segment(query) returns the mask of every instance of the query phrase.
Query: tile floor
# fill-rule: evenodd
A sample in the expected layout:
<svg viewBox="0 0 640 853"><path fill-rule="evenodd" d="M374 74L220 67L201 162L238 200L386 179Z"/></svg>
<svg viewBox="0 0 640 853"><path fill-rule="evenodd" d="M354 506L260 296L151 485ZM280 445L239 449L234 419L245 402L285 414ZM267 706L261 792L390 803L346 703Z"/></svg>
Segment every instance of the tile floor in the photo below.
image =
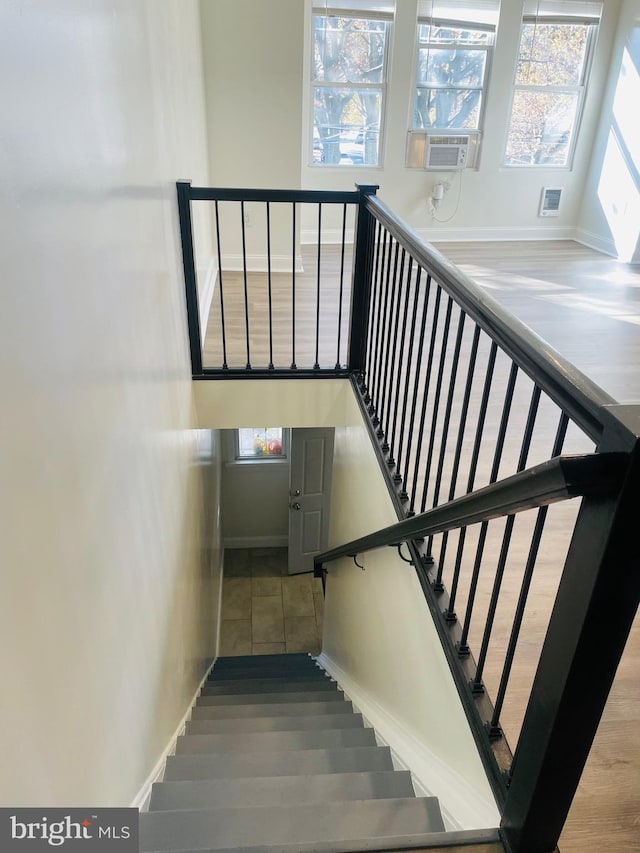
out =
<svg viewBox="0 0 640 853"><path fill-rule="evenodd" d="M309 574L288 576L287 571L287 548L262 548L258 549L225 549L220 656L301 652L319 655L321 648L323 608L322 582Z"/></svg>

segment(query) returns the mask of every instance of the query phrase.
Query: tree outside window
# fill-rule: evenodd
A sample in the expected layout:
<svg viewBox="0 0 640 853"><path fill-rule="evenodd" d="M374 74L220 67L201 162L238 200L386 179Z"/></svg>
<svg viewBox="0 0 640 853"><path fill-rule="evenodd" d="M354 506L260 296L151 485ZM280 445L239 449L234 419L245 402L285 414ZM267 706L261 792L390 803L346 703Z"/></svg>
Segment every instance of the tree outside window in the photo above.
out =
<svg viewBox="0 0 640 853"><path fill-rule="evenodd" d="M491 53L494 44L499 8L498 0L485 2L480 5L458 0L426 0L419 3L417 35L418 40L416 86L412 125L413 129L453 129L480 130L483 104Z"/></svg>
<svg viewBox="0 0 640 853"><path fill-rule="evenodd" d="M369 18L350 15L335 15L313 14L313 71L312 76L313 130L312 165L355 166L378 166L380 158L380 138L384 105L387 45L391 18Z"/></svg>
<svg viewBox="0 0 640 853"><path fill-rule="evenodd" d="M570 162L585 88L589 59L595 36L598 18L570 19L553 14L552 4L547 4L547 15L525 16L522 25L513 99L505 155L505 166L567 166ZM578 15L585 4L575 2L573 11ZM572 5L564 2L563 10Z"/></svg>

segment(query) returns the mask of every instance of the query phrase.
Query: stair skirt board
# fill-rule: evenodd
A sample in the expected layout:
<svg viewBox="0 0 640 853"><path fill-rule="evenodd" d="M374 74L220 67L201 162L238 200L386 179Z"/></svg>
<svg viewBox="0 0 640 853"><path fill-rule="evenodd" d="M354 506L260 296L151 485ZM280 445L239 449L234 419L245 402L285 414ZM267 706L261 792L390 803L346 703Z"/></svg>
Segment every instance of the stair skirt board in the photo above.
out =
<svg viewBox="0 0 640 853"><path fill-rule="evenodd" d="M417 797L437 795L448 831L465 832L458 816L464 815L464 825L480 827L469 832L475 833L483 831L493 832L500 822L500 816L495 802L485 800L465 778L454 771L413 736L400 721L391 715L370 696L360 689L332 659L323 653L318 658L318 663L344 688L356 711L361 712L366 724L374 728L378 743L390 747L394 768L404 770L411 768L412 777Z"/></svg>
<svg viewBox="0 0 640 853"><path fill-rule="evenodd" d="M136 796L130 806L144 812L148 809L153 787L162 777L168 756L174 755L178 739L185 730L186 724L192 714L192 710L204 684L209 676L213 660L209 659L204 675L195 692L191 703L157 762Z"/></svg>
<svg viewBox="0 0 640 853"><path fill-rule="evenodd" d="M220 658L202 685L183 735L177 738L174 754L167 756L163 781L153 784L148 811L140 814L140 853L223 853L233 851L304 853L395 850L498 841L497 830L447 833L437 797L416 795L411 772L394 769L392 754L334 681L307 654Z"/></svg>

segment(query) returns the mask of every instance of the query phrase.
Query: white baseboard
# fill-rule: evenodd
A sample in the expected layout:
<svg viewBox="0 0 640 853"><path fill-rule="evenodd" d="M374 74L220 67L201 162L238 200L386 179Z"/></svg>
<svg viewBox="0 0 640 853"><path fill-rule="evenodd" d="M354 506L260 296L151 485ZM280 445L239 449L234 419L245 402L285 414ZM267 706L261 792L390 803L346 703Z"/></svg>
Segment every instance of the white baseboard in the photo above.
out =
<svg viewBox="0 0 640 853"><path fill-rule="evenodd" d="M205 341L207 325L215 288L215 284L217 273L215 263L215 259L212 255L209 259L204 276L204 285L199 296L199 316L201 335L201 339Z"/></svg>
<svg viewBox="0 0 640 853"><path fill-rule="evenodd" d="M288 544L288 535L272 535L274 536L234 537L226 537L223 541L223 547L228 549L251 548L286 547Z"/></svg>
<svg viewBox="0 0 640 853"><path fill-rule="evenodd" d="M216 658L211 658L208 663L204 675L195 692L182 719L154 767L131 804L131 808L136 808L140 811L147 811L149 806L153 784L160 781L164 773L167 757L175 754L177 740L185 731L186 723L190 717L192 709L206 679Z"/></svg>
<svg viewBox="0 0 640 853"><path fill-rule="evenodd" d="M614 240L589 231L587 229L577 228L575 237L576 241L588 247L614 258L618 258L618 254Z"/></svg>
<svg viewBox="0 0 640 853"><path fill-rule="evenodd" d="M342 245L342 229L328 229L323 228L321 245L337 244ZM318 233L316 229L302 229L300 236L300 242L304 245L317 245L318 237ZM353 244L354 234L354 228L347 226L345 233L345 245L349 246Z"/></svg>
<svg viewBox="0 0 640 853"><path fill-rule="evenodd" d="M317 659L330 676L335 679L353 704L374 729L379 741L390 747L396 767L410 770L417 795L438 796L446 828L450 831L469 829L490 829L499 825L500 817L496 804L477 792L469 782L445 763L407 729L403 722L390 713L348 676L344 670L323 652Z"/></svg>
<svg viewBox="0 0 640 853"><path fill-rule="evenodd" d="M572 226L518 226L516 227L479 227L457 228L425 228L415 229L420 238L431 243L445 242L516 241L571 240L576 239L576 229Z"/></svg>
<svg viewBox="0 0 640 853"><path fill-rule="evenodd" d="M250 254L246 256L246 266L247 272L268 272L267 254ZM222 266L223 272L228 271L243 271L244 265L242 254L223 253L222 258ZM292 269L292 262L291 255L271 255L271 271L275 273L291 273ZM295 262L295 271L300 273L305 272L301 255L296 255Z"/></svg>

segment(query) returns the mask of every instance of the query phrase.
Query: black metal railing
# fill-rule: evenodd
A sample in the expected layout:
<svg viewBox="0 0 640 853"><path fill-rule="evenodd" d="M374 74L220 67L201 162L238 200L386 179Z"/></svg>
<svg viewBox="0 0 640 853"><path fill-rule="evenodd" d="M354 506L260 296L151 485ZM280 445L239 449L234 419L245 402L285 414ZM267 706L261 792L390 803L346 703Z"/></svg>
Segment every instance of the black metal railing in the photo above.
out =
<svg viewBox="0 0 640 853"><path fill-rule="evenodd" d="M610 623L619 618L628 631L639 600L640 582L631 525L623 523L640 485L636 473L640 407L623 408L403 224L376 197L365 200L371 241L371 284L362 360L351 376L399 517L407 519L391 529L343 546L339 553L351 555L382 544L407 543L503 816L502 837L510 851L541 853L555 848L604 706L606 691L584 696L606 636L606 663L597 677L610 686L624 643L624 631ZM509 720L513 754L504 736L503 718L511 716L510 681L532 585L539 575L549 582L546 597L555 603L544 624L517 725ZM557 508L564 539L541 558L550 506L565 488L583 498ZM621 613L616 612L607 576L630 592ZM516 592L513 612L501 613L505 582ZM538 491L548 475L566 482L557 492ZM573 492L568 464L582 470L582 485ZM330 552L318 558L318 570L336 556ZM590 454L570 462L562 453ZM623 558L614 569L611 554Z"/></svg>
<svg viewBox="0 0 640 853"><path fill-rule="evenodd" d="M640 480L639 462L640 406L620 406L413 232L375 197L376 186L363 186L353 193L192 188L180 181L178 191L193 375L195 379L262 377L350 377L400 522L317 557L317 572L324 577L327 563L344 555L406 542L468 719L502 813L501 836L510 853L545 853L555 848L584 765L640 598L640 563L634 528ZM216 263L213 302L202 341L192 223L193 207L202 203L210 213ZM511 678L522 636L536 649L531 668L516 696ZM538 639L528 636L528 604L537 583L550 605L537 622ZM516 605L505 611L505 586Z"/></svg>
<svg viewBox="0 0 640 853"><path fill-rule="evenodd" d="M182 180L177 186L187 301L193 378L237 378L263 376L296 378L346 376L357 346L357 329L365 312L367 272L369 257L364 237L359 229L357 211L376 187L363 186L352 192L208 188L194 187ZM194 245L194 218L203 217L213 244L208 282L198 281ZM214 293L203 330L199 304L207 283Z"/></svg>

